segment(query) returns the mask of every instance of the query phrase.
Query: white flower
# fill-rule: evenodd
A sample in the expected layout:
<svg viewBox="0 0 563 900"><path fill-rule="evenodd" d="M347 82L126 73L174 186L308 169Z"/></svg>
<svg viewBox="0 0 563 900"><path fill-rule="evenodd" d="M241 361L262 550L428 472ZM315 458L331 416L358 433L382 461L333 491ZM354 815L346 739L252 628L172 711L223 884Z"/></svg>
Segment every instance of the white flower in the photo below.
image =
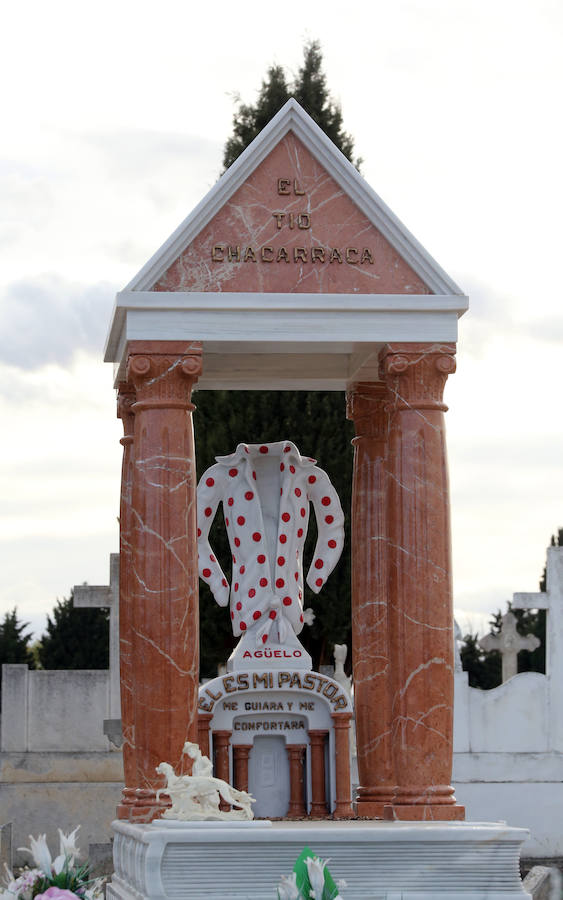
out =
<svg viewBox="0 0 563 900"><path fill-rule="evenodd" d="M91 885L84 893L84 897L88 900L101 900L104 895L104 891L103 891L105 879L102 876L94 881Z"/></svg>
<svg viewBox="0 0 563 900"><path fill-rule="evenodd" d="M312 608L308 608L303 610L303 616L304 624L311 626L314 622L315 618L315 614Z"/></svg>
<svg viewBox="0 0 563 900"><path fill-rule="evenodd" d="M7 886L16 879L12 871L8 866L6 862L4 864L5 873L4 878L4 884Z"/></svg>
<svg viewBox="0 0 563 900"><path fill-rule="evenodd" d="M17 848L19 851L29 853L32 857L36 866L46 875L51 876L52 872L51 868L52 864L52 860L50 852L46 842L46 834L39 835L37 839L30 835L30 848L24 847Z"/></svg>
<svg viewBox="0 0 563 900"><path fill-rule="evenodd" d="M60 828L58 830L60 841L60 854L69 859L71 866L74 862L75 858L80 855L80 851L76 843L76 835L81 825L78 825L73 831L68 834L64 834Z"/></svg>
<svg viewBox="0 0 563 900"><path fill-rule="evenodd" d="M14 898L19 898L19 900L31 900L32 890L37 880L44 877L44 873L38 869L25 869L21 875L16 879L13 874L6 865L7 879L5 882L7 886L6 891L0 894L4 900L14 900Z"/></svg>
<svg viewBox="0 0 563 900"><path fill-rule="evenodd" d="M299 900L301 895L296 883L296 874L294 871L289 877L285 876L281 876L281 881L278 887L278 896L279 900Z"/></svg>
<svg viewBox="0 0 563 900"><path fill-rule="evenodd" d="M327 864L330 860L323 861L318 857L307 857L305 861L307 868L309 880L312 888L311 897L315 900L322 900L324 891L324 885L325 879L324 870Z"/></svg>

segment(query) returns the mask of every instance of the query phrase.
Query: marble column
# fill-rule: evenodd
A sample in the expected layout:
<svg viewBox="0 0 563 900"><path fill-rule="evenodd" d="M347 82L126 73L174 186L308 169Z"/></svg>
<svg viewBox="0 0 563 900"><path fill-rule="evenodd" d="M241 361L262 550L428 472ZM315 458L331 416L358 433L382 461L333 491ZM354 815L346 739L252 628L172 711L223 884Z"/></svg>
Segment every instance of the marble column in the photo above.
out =
<svg viewBox="0 0 563 900"><path fill-rule="evenodd" d="M197 529L196 518L196 476L193 437L191 391L201 369L201 344L161 341L130 341L126 379L136 390L133 471L130 514L131 568L127 580L133 619L133 642L132 689L134 705L134 729L137 788L131 818L146 823L159 815L166 801L156 801L156 789L164 786L162 776L156 776L155 768L162 760L171 764L179 775L188 767L189 759L181 754L185 740L197 741L197 702L199 658Z"/></svg>
<svg viewBox="0 0 563 900"><path fill-rule="evenodd" d="M326 800L325 746L328 735L328 731L324 730L309 730L311 778L311 802L310 816L320 818L328 817L328 812Z"/></svg>
<svg viewBox="0 0 563 900"><path fill-rule="evenodd" d="M233 733L229 730L218 730L212 732L213 747L214 753L214 773L216 777L230 784L230 767L229 756L230 740ZM232 807L221 798L219 806L222 811L229 811Z"/></svg>
<svg viewBox="0 0 563 900"><path fill-rule="evenodd" d="M386 384L376 382L354 384L347 394L347 416L354 421L356 436L352 442L354 446L354 462L351 511L352 567L352 627L354 698L359 786L357 797L357 814L362 817L382 817L384 805L393 798L393 772L391 746L390 682L391 672L388 619L388 584L387 580L388 546L386 507L387 484L385 462L389 423L386 406L389 399Z"/></svg>
<svg viewBox="0 0 563 900"><path fill-rule="evenodd" d="M135 401L135 392L132 386L126 383L120 383L118 390L117 415L122 420L124 435L120 441L123 447L119 524L120 530L119 619L120 674L120 692L123 745L124 787L121 803L117 806L117 818L128 819L135 801L136 775L134 712L132 688L132 613L129 586L131 575L131 493L132 486L134 415L132 408Z"/></svg>
<svg viewBox="0 0 563 900"><path fill-rule="evenodd" d="M347 819L355 816L351 801L350 739L350 723L353 714L348 712L331 713L334 727L335 753L335 775L336 803L333 815L333 819Z"/></svg>
<svg viewBox="0 0 563 900"><path fill-rule="evenodd" d="M451 788L454 672L449 496L445 435L443 392L447 376L455 371L455 344L410 343L387 345L382 354L382 366L391 396L388 462L389 606L390 653L393 666L391 704L394 796L383 812L386 818L413 820L451 820L464 818L464 808L457 805Z"/></svg>
<svg viewBox="0 0 563 900"><path fill-rule="evenodd" d="M198 714L198 742L201 753L205 756L210 757L210 748L209 733L210 723L213 717L213 713L207 713L199 711Z"/></svg>
<svg viewBox="0 0 563 900"><path fill-rule="evenodd" d="M248 745L236 744L233 747L233 783L235 788L239 790L248 792L248 781L249 775L248 771L249 763L249 757L253 744Z"/></svg>
<svg viewBox="0 0 563 900"><path fill-rule="evenodd" d="M302 745L286 744L286 750L289 761L290 775L290 798L288 810L286 818L303 818L306 814L304 798L304 764L306 745Z"/></svg>

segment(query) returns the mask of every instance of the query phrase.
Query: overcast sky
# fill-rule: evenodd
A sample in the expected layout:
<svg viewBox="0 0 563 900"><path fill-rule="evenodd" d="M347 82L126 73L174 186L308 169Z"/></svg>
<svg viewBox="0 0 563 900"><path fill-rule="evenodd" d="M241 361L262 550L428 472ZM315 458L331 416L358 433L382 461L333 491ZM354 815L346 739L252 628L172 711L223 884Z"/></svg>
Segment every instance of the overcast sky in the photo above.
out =
<svg viewBox="0 0 563 900"><path fill-rule="evenodd" d="M372 0L356 4L287 2L275 7L260 2L199 4L169 0L102 0L87 6L72 0L30 1L5 8L0 72L3 88L0 158L0 500L0 615L14 606L39 635L54 604L75 582L108 583L109 553L118 551L117 521L121 450L110 366L101 360L114 294L127 283L217 180L237 96L252 103L268 66L277 62L296 73L305 39L320 39L329 88L342 107L345 128L353 135L366 180L470 297L471 311L461 319L457 370L446 390L452 504L455 604L462 629L477 625L518 591L537 590L550 535L563 525L563 419L561 402L563 327L561 275L563 7L558 0Z"/></svg>

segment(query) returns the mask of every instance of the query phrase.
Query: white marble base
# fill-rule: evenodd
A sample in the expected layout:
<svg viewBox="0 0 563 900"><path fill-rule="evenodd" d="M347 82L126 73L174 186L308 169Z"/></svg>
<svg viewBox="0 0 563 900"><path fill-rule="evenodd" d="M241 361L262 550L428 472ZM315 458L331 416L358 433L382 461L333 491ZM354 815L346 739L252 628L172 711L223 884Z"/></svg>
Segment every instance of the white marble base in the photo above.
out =
<svg viewBox="0 0 563 900"><path fill-rule="evenodd" d="M330 858L330 870L335 879L344 878L349 886L342 892L345 900L482 900L532 900L523 889L519 874L519 853L528 831L496 823L445 823L377 822L356 820L351 822L199 823L161 822L148 825L134 825L120 821L113 822L115 875L107 888L107 900L260 900L274 899L281 874L289 874L305 844L323 859Z"/></svg>

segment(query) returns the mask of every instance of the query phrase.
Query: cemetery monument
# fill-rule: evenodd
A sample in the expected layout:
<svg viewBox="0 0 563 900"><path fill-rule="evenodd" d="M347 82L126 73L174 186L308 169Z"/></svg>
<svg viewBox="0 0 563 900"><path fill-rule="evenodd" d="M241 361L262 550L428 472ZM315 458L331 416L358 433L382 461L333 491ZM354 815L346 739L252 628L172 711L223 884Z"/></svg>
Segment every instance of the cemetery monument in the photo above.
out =
<svg viewBox="0 0 563 900"><path fill-rule="evenodd" d="M449 504L443 393L448 376L454 373L458 318L467 309L467 299L294 100L290 99L115 301L105 358L113 363L124 430L120 550L121 699L125 787L114 828L115 872L108 897L266 897L307 842L349 882L347 897L434 898L438 884L444 897L525 899L516 866L525 831L496 823L466 823L451 786L454 666ZM329 509L318 537L328 545L314 557L313 588L320 588L341 548L339 505L319 471L286 440L273 445L244 445L206 474L197 503L192 391L197 390L269 388L346 390L348 415L355 425L352 512L352 601L354 693L360 786L354 809L349 798L349 698L338 683L310 671L299 649L301 572L274 542L285 535L294 555L301 552L300 520L308 519L305 485L318 515ZM286 756L290 772L288 814L303 821L198 823L163 820L165 778L156 768L165 761L178 777L188 773L186 740L215 755L215 776L243 790L252 777L257 785ZM198 690L198 568L221 604L230 598L204 534L218 502L231 500L234 520L225 522L235 557L230 597L234 629L243 635L226 674ZM289 730L268 727L266 738L283 741L265 752L249 740L252 706L265 700L283 705L262 721L290 722ZM312 761L325 759L327 779L309 785ZM264 501L262 486L270 481L282 489L281 499ZM291 472L279 476L286 445ZM351 821L311 820L328 814ZM251 771L257 757L262 777Z"/></svg>

